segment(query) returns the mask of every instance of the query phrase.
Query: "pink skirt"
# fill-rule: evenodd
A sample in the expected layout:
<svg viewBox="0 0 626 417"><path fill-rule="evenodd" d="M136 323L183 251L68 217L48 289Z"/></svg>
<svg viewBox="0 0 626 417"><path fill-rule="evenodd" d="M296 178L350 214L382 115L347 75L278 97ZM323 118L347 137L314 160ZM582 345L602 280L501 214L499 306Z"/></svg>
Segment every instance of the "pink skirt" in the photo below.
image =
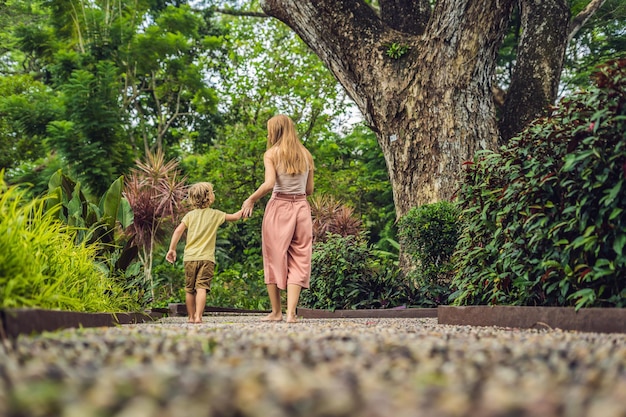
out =
<svg viewBox="0 0 626 417"><path fill-rule="evenodd" d="M309 287L311 271L312 239L312 222L310 206L304 194L283 194L275 193L266 205L262 227L262 247L264 266L265 284L276 284L279 289L285 290L288 284L295 284L305 288Z"/></svg>

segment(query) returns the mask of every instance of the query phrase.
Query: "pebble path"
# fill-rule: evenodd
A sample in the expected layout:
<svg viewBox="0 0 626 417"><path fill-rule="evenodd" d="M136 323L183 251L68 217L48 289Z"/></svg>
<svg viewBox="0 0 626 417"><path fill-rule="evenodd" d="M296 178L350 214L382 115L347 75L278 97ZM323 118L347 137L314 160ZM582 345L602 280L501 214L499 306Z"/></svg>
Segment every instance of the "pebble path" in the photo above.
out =
<svg viewBox="0 0 626 417"><path fill-rule="evenodd" d="M59 331L5 341L0 348L0 416L125 417L184 417L190 416L231 417L334 417L338 416L381 417L436 416L491 417L501 416L626 417L626 334L605 334L570 332L554 329L530 330L438 325L435 319L303 319L297 324L260 322L260 316L215 316L205 316L203 324L187 324L184 318L167 318L154 323Z"/></svg>

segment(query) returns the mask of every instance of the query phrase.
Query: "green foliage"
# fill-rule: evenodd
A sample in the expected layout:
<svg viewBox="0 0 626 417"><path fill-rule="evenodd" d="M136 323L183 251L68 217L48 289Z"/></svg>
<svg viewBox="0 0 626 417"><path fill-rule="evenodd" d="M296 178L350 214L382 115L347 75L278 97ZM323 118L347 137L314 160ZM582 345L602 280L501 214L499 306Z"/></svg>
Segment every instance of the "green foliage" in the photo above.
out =
<svg viewBox="0 0 626 417"><path fill-rule="evenodd" d="M433 305L446 304L451 291L450 287L453 268L452 256L459 238L461 226L459 209L452 203L445 201L412 208L400 219L398 229L398 236L403 249L411 258L415 265L415 269L409 275L417 292L421 294L419 303L425 305Z"/></svg>
<svg viewBox="0 0 626 417"><path fill-rule="evenodd" d="M5 179L8 184L28 184L29 188L25 191L31 196L40 196L48 191L48 183L51 176L60 169L67 169L67 166L57 154L51 154L43 158L39 158L32 162L23 162L18 166L5 172Z"/></svg>
<svg viewBox="0 0 626 417"><path fill-rule="evenodd" d="M133 160L130 145L126 140L122 130L122 114L119 109L117 92L120 87L118 70L111 61L100 61L91 69L73 71L66 84L62 86L67 119L50 122L47 129L48 139L53 148L59 150L63 157L94 194L101 195L118 176L129 169Z"/></svg>
<svg viewBox="0 0 626 417"><path fill-rule="evenodd" d="M362 280L369 280L374 274L369 264L371 253L366 242L362 237L351 235L345 237L334 235L315 245L312 257L312 270L309 290L302 292L300 304L305 307L334 310L339 309L348 309L359 301L350 290L350 285Z"/></svg>
<svg viewBox="0 0 626 417"><path fill-rule="evenodd" d="M411 48L407 45L401 44L394 42L388 45L387 44L386 55L389 57L394 59L398 59L400 58L407 53L410 49Z"/></svg>
<svg viewBox="0 0 626 417"><path fill-rule="evenodd" d="M46 155L46 148L43 142L46 135L46 125L61 115L61 104L52 91L41 82L34 80L30 75L13 75L0 78L0 169L8 169L17 167L22 162L32 162Z"/></svg>
<svg viewBox="0 0 626 417"><path fill-rule="evenodd" d="M626 282L623 278L626 270L626 218L623 214L626 204L626 60L618 60L603 67L594 77L596 86L561 102L550 117L535 122L498 153L484 152L469 164L459 197L465 224L458 248L458 272L453 283L459 289L454 295L456 304L498 304L590 307L595 306L626 306Z"/></svg>
<svg viewBox="0 0 626 417"><path fill-rule="evenodd" d="M94 246L97 250L96 254L102 268L110 278L125 282L126 269L136 260L138 251L136 246L121 232L133 223L133 213L129 203L122 195L123 177L119 178L112 183L97 205L88 200L82 191L81 185L59 170L50 177L46 202L47 209L54 210L59 220L76 229L76 244L85 243Z"/></svg>
<svg viewBox="0 0 626 417"><path fill-rule="evenodd" d="M330 234L326 240L315 244L312 257L312 268L310 288L302 292L300 303L303 307L324 309L389 308L399 305L404 299L401 283L398 279L398 269L392 260L377 256L368 245L367 240L361 235L351 235L343 236Z"/></svg>
<svg viewBox="0 0 626 417"><path fill-rule="evenodd" d="M78 242L86 241L90 243L99 242L106 245L112 243L118 222L123 230L133 223L133 213L127 200L122 197L123 177L120 177L111 184L106 192L102 196L98 205L89 201L81 189L81 185L59 170L50 178L47 205L50 208L61 205L61 209L57 211L59 219L70 226L77 227L79 231L77 236Z"/></svg>
<svg viewBox="0 0 626 417"><path fill-rule="evenodd" d="M570 44L565 57L564 68L562 76L562 86L568 90L572 91L579 88L584 88L590 84L590 79L597 70L597 66L615 58L626 56L626 33L624 29L626 22L626 3L622 0L606 0L600 9L591 17L589 21L576 35ZM572 0L572 12L576 14L583 10L589 2L588 0Z"/></svg>
<svg viewBox="0 0 626 417"><path fill-rule="evenodd" d="M166 249L164 249L155 257L153 269L152 268L154 291L154 300L144 300L152 307L167 308L170 303L185 303L185 281L184 270L182 267L182 262L177 262L173 265L165 260ZM150 288L143 288L143 294L147 295L151 293ZM135 283L142 289L143 284L140 282Z"/></svg>
<svg viewBox="0 0 626 417"><path fill-rule="evenodd" d="M211 23L212 13L194 10L178 1L177 6L160 3L152 10L147 2L63 1L51 0L43 2L12 2L5 8L21 23L8 22L7 43L3 43L1 68L8 74L6 88L0 83L0 144L1 166L13 168L24 162L32 162L50 153L59 154L72 176L81 180L85 188L100 196L115 178L128 172L135 158L145 152L163 148L173 155L181 147L193 147L197 139L209 144L212 139L203 136L216 134L214 124L218 122L215 91L209 86L207 75L218 60L214 53L220 45L220 34Z"/></svg>
<svg viewBox="0 0 626 417"><path fill-rule="evenodd" d="M264 283L262 270L257 270L255 273L249 274L244 273L241 265L234 265L233 269L217 270L211 285L211 290L207 297L207 305L219 307L228 307L253 310L266 310L269 306L266 287Z"/></svg>
<svg viewBox="0 0 626 417"><path fill-rule="evenodd" d="M0 195L0 308L34 307L78 311L127 311L136 310L137 306L114 281L109 279L100 270L95 262L96 248L85 243L76 244L76 229L63 224L57 220L57 214L54 209L46 210L47 199L35 199L30 201L25 198L25 192L17 187L7 187L3 184Z"/></svg>
<svg viewBox="0 0 626 417"><path fill-rule="evenodd" d="M386 239L395 239L396 231L396 215L391 186L384 157L375 135L365 124L357 124L340 133L328 134L311 149L316 161L315 183L316 193L341 200L346 205L353 208L354 212L361 220L371 243L381 243L381 250L394 251L393 246L381 240Z"/></svg>

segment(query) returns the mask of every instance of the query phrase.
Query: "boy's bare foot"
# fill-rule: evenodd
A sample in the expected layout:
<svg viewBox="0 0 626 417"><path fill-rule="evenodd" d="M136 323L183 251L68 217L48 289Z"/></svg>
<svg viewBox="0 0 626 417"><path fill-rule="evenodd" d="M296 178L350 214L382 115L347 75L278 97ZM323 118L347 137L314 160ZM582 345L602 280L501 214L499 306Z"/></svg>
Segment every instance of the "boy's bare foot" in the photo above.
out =
<svg viewBox="0 0 626 417"><path fill-rule="evenodd" d="M272 313L270 313L265 317L261 319L261 321L265 321L272 322L282 321L282 314L276 315Z"/></svg>

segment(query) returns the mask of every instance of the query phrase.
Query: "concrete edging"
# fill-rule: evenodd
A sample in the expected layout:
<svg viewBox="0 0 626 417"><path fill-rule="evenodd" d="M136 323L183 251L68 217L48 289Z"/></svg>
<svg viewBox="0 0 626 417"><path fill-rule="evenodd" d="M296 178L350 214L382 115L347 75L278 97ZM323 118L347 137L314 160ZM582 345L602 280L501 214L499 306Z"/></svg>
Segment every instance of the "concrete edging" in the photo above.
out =
<svg viewBox="0 0 626 417"><path fill-rule="evenodd" d="M311 319L334 318L437 318L438 324L512 328L558 329L570 331L605 333L626 333L626 308L588 308L577 311L572 307L479 306L440 306L435 308L379 309L357 310L323 310L298 308L297 313L301 317ZM166 310L143 313L89 313L36 309L0 309L0 339L17 337L22 334L26 335L69 328L84 327L108 327L117 325L150 322L167 315ZM269 312L262 310L247 310L218 307L207 307L204 312L211 313L234 314L256 314ZM169 314L173 316L186 315L185 304L169 304Z"/></svg>
<svg viewBox="0 0 626 417"><path fill-rule="evenodd" d="M414 308L392 309L367 309L345 310L323 310L303 308L297 308L297 315L304 318L318 319L325 318L437 318L437 308Z"/></svg>
<svg viewBox="0 0 626 417"><path fill-rule="evenodd" d="M148 322L163 317L163 314L155 313L92 313L37 309L24 308L20 309L6 309L0 310L0 339L7 338L15 338L22 334L27 335L49 331L55 331L69 328L86 327L109 327L117 325Z"/></svg>
<svg viewBox="0 0 626 417"><path fill-rule="evenodd" d="M449 325L489 326L516 328L533 328L556 329L585 332L610 333L626 333L626 308L587 308L576 311L573 307L492 306L438 306L437 311L438 324Z"/></svg>

